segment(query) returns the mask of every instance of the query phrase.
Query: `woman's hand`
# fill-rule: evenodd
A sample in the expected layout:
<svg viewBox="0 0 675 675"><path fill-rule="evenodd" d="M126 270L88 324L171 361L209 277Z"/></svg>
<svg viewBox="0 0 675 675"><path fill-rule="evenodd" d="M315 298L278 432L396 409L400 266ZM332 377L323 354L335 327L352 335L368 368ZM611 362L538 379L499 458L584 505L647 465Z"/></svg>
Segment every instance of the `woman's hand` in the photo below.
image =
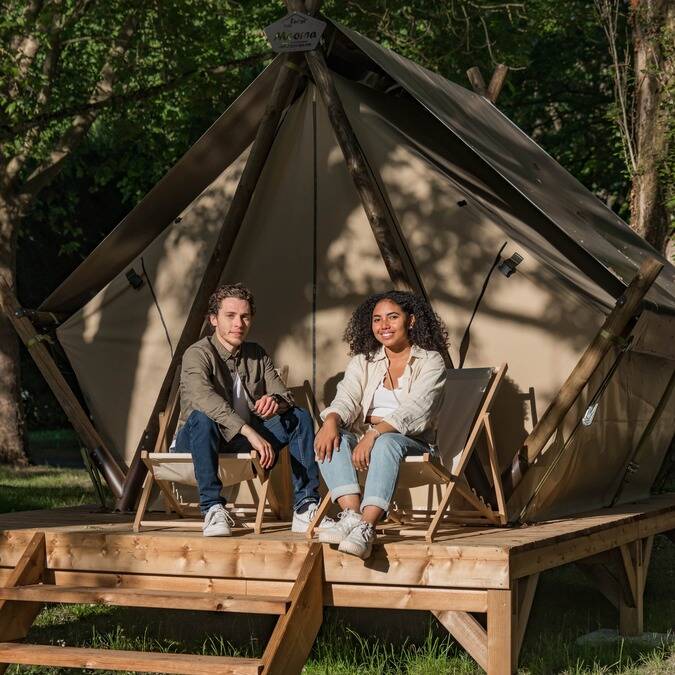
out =
<svg viewBox="0 0 675 675"><path fill-rule="evenodd" d="M369 467L371 453L378 434L368 431L358 443L352 452L352 463L355 468L360 471L366 471Z"/></svg>
<svg viewBox="0 0 675 675"><path fill-rule="evenodd" d="M331 461L333 452L338 451L340 439L339 428L339 418L337 414L331 413L326 419L315 437L314 446L316 458L318 462Z"/></svg>

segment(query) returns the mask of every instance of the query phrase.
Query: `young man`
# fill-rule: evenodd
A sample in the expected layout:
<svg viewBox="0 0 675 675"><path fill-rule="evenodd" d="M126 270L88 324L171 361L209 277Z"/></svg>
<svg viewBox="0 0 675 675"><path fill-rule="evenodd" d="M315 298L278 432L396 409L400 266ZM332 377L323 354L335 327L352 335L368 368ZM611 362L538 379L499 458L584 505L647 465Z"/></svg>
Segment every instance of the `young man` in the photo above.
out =
<svg viewBox="0 0 675 675"><path fill-rule="evenodd" d="M221 496L222 485L218 475L218 453L257 451L263 468L271 468L275 463L279 450L289 445L295 497L292 531L305 532L319 502L319 473L314 454L314 431L311 416L306 410L294 406L291 395L278 376L271 360L262 347L246 340L255 311L253 294L241 284L219 286L209 299L208 315L215 332L190 346L183 355L180 386L181 411L174 451L191 452L200 496L200 508L205 517L203 529L204 536L230 536L233 520L225 508L225 501Z"/></svg>

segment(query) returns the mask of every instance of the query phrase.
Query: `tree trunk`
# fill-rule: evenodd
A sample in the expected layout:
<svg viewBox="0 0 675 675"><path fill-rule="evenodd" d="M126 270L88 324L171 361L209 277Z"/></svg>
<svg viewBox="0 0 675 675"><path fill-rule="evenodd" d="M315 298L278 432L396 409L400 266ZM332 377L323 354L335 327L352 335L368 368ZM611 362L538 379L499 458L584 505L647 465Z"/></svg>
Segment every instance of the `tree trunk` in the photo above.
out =
<svg viewBox="0 0 675 675"><path fill-rule="evenodd" d="M673 105L672 99L673 79L675 66L672 46L669 42L675 30L675 4L670 0L631 0L634 57L635 101L634 135L637 158L637 169L633 178L631 194L631 226L659 251L665 252L670 226L670 216L667 204L668 197L667 164L669 153L669 127L672 123Z"/></svg>
<svg viewBox="0 0 675 675"><path fill-rule="evenodd" d="M20 391L20 369L18 337L6 316L0 310L0 463L22 465L27 463L23 439L23 420ZM0 274L14 289L16 268L16 241L19 223L23 215L20 205L0 195Z"/></svg>

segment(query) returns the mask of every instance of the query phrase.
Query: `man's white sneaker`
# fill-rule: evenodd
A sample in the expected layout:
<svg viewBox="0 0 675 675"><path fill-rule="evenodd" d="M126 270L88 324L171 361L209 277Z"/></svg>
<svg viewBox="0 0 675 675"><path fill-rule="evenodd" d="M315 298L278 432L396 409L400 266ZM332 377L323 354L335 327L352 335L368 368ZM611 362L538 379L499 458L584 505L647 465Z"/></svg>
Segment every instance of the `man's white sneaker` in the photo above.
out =
<svg viewBox="0 0 675 675"><path fill-rule="evenodd" d="M321 543L340 544L361 521L361 515L350 509L344 509L338 516L338 520L333 522L330 526L324 528L320 528L318 538Z"/></svg>
<svg viewBox="0 0 675 675"><path fill-rule="evenodd" d="M310 523L314 518L319 507L317 503L313 503L302 513L294 512L293 517L291 531L295 533L305 533L309 528ZM324 517L317 526L316 530L319 531L327 527L330 527L335 521L328 517Z"/></svg>
<svg viewBox="0 0 675 675"><path fill-rule="evenodd" d="M339 545L338 550L342 552L357 556L362 559L366 559L371 555L373 544L376 538L375 528L369 523L362 522L355 527Z"/></svg>
<svg viewBox="0 0 675 675"><path fill-rule="evenodd" d="M203 527L203 536L231 536L231 527L235 524L233 519L222 504L216 504L209 509L205 515Z"/></svg>
<svg viewBox="0 0 675 675"><path fill-rule="evenodd" d="M292 522L291 531L295 533L305 533L307 530L311 521L316 513L318 505L314 503L309 505L305 511L301 513L294 510Z"/></svg>

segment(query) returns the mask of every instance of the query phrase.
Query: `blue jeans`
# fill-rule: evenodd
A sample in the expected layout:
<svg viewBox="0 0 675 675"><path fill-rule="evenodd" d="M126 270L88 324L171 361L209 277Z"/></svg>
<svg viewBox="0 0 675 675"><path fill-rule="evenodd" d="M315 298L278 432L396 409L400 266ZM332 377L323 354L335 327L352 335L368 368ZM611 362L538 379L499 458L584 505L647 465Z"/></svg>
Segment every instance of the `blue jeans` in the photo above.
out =
<svg viewBox="0 0 675 675"><path fill-rule="evenodd" d="M270 443L277 457L280 450L288 445L291 458L291 466L294 494L294 511L309 503L319 503L319 473L314 453L314 427L310 414L302 408L294 407L284 413L264 421L252 415L249 425ZM222 437L217 423L202 412L193 411L176 436L175 452L188 452L192 455L199 491L201 512L206 513L213 505L226 503L221 494L222 484L218 476L218 453L232 453L249 452L252 448L247 439L239 433L227 443Z"/></svg>
<svg viewBox="0 0 675 675"><path fill-rule="evenodd" d="M372 450L364 488L364 494L361 504L361 509L369 505L376 506L387 511L394 494L399 472L399 464L407 454L422 454L430 451L430 445L398 433L384 433L376 439ZM334 451L330 462L326 461L320 464L321 473L330 491L333 503L341 496L361 493L356 471L352 463L352 451L359 442L355 434L341 429L339 449Z"/></svg>

